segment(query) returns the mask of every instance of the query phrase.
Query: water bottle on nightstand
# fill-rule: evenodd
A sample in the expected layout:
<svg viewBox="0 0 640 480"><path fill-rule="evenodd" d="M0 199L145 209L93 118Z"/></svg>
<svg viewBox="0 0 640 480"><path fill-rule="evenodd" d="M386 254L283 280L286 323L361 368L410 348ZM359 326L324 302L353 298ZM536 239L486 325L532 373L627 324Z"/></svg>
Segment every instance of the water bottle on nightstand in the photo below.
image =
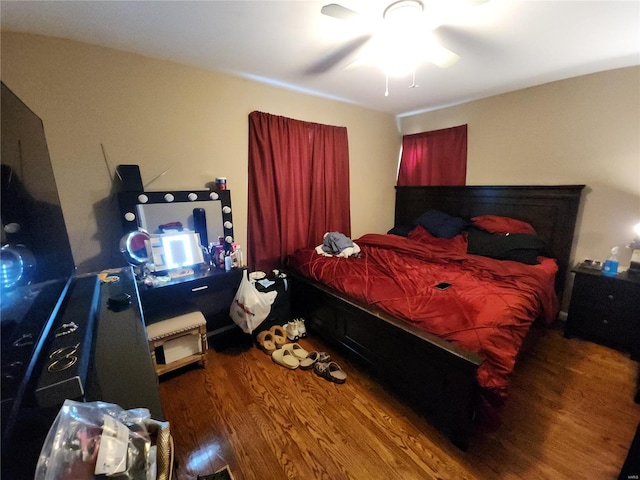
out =
<svg viewBox="0 0 640 480"><path fill-rule="evenodd" d="M605 260L602 271L602 274L606 276L616 276L618 272L619 261L617 256L619 248L618 246L613 246L611 250L610 256Z"/></svg>

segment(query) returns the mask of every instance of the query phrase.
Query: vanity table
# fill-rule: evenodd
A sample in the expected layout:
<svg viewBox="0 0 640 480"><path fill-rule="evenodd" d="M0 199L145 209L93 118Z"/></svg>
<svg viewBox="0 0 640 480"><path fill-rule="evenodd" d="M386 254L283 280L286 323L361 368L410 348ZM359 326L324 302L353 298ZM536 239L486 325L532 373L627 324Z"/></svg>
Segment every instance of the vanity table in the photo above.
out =
<svg viewBox="0 0 640 480"><path fill-rule="evenodd" d="M197 232L203 246L221 242L228 248L234 241L231 201L231 192L227 190L184 190L180 191L126 191L118 194L121 223L125 234L142 230L151 235L162 234L166 225L177 226L178 231ZM226 271L205 263L191 266L194 274L172 279L167 282L149 286L143 283L139 284L140 298L146 325L197 310L202 312L207 322L207 334L210 345L217 349L226 346L229 336L238 329L229 316L229 309L241 280L243 268L236 268Z"/></svg>
<svg viewBox="0 0 640 480"><path fill-rule="evenodd" d="M229 316L229 309L242 278L243 268L236 268L228 272L212 267L208 268L194 269L194 274L186 277L178 278L157 286L139 285L140 298L147 325L195 310L202 312L207 322L207 336L210 345L217 349L223 348L227 344L229 336L238 328Z"/></svg>

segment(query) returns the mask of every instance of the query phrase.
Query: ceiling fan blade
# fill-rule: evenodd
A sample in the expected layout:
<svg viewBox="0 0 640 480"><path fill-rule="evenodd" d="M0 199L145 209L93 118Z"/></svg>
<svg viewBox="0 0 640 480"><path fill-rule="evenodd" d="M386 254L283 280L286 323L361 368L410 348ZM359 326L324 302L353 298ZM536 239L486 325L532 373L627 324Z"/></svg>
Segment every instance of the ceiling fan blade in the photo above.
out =
<svg viewBox="0 0 640 480"><path fill-rule="evenodd" d="M315 75L325 73L344 61L351 56L370 40L371 36L369 33L352 39L337 50L331 53L324 58L307 68L305 72L306 74Z"/></svg>
<svg viewBox="0 0 640 480"><path fill-rule="evenodd" d="M359 13L338 4L328 4L323 6L321 10L322 14L338 19L343 20L352 20L359 17Z"/></svg>
<svg viewBox="0 0 640 480"><path fill-rule="evenodd" d="M424 55L425 60L436 65L441 68L447 68L456 63L460 59L459 55L436 42L431 42L426 48L425 57Z"/></svg>

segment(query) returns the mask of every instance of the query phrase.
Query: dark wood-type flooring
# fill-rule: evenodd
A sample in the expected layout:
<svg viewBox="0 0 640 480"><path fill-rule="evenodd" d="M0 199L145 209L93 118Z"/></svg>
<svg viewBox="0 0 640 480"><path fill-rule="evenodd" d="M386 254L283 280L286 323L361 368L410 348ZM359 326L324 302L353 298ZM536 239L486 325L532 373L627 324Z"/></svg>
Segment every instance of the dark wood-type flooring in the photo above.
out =
<svg viewBox="0 0 640 480"><path fill-rule="evenodd" d="M551 330L531 341L521 354L512 382L502 426L495 432L477 432L467 453L457 449L424 419L384 389L358 365L348 361L313 336L298 342L307 349L329 351L349 375L346 384L337 385L315 375L312 371L288 370L272 362L270 357L257 348L246 345L208 352L209 363L206 369L195 366L164 376L159 384L163 407L175 441L177 465L173 478L192 479L229 465L236 480L323 479L393 480L432 479L590 479L617 479L640 420L640 406L632 401L637 387L638 364L622 353L581 339L565 339L559 331Z"/></svg>

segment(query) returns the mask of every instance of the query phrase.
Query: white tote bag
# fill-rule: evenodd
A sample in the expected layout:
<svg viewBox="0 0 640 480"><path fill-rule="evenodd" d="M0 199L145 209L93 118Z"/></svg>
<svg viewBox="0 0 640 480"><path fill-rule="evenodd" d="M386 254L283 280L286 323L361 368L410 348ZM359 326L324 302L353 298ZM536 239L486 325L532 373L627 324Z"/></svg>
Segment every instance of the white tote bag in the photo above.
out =
<svg viewBox="0 0 640 480"><path fill-rule="evenodd" d="M246 269L243 273L243 277L230 309L230 315L233 320L244 332L249 334L265 320L269 314L273 303L277 295L276 291L262 293L257 290L252 282L249 281Z"/></svg>

